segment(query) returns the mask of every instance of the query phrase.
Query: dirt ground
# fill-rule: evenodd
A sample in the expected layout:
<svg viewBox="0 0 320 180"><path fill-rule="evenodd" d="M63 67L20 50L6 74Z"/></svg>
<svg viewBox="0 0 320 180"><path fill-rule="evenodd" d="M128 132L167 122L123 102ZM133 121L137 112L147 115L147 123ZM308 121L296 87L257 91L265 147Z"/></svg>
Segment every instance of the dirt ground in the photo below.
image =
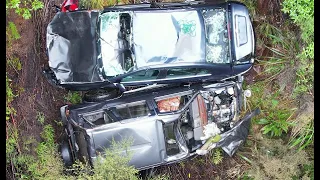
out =
<svg viewBox="0 0 320 180"><path fill-rule="evenodd" d="M23 88L22 92L19 93L12 103L12 105L15 109L17 113L13 117L19 131L20 138L22 142L26 140L26 138L33 137L38 141L40 141L40 136L43 126L36 118L38 113L43 113L45 117L45 124L51 124L56 130L57 139L61 136L61 128L53 121L55 120L59 121L60 117L60 113L59 109L64 103L63 96L68 92L62 89L55 88L50 85L42 74L43 69L48 63L48 57L46 56L45 43L45 29L47 25L54 13L49 11L45 12L44 11L33 14L33 18L29 20L24 20L11 11L7 20L15 23L20 34L21 38L13 42L11 50L7 50L7 56L13 56L18 57L23 68L19 71L9 68L6 69L15 89Z"/></svg>
<svg viewBox="0 0 320 180"><path fill-rule="evenodd" d="M64 96L67 92L66 90L55 88L49 84L41 72L48 63L48 57L46 56L45 41L45 33L47 25L54 15L54 11L48 11L49 8L47 4L47 10L44 10L34 15L33 19L26 21L12 13L9 17L8 21L13 21L17 26L22 39L17 40L13 45L13 50L8 53L18 56L22 64L22 70L17 73L13 70L9 70L9 74L14 84L25 89L14 100L12 105L16 109L17 113L13 118L17 124L21 138L32 136L38 141L40 141L40 132L42 131L43 125L36 120L37 113L42 112L45 116L45 124L51 124L55 129L57 140L62 134L62 127L57 125L54 120L60 121L60 115L59 108L65 104ZM218 165L214 165L208 156L199 157L177 164L157 168L155 173L166 173L170 175L172 179L218 179L236 179L238 175L248 168L248 164L238 156L231 158L225 155L222 163ZM258 0L258 13L268 15L272 15L275 23L281 22L281 15L279 15L279 10L280 6L278 1L274 0L262 1L264 0ZM249 84L255 81L255 77L261 70L259 66L256 66L248 72L246 79ZM263 47L257 47L257 57L265 56L267 52ZM10 175L6 175L9 179Z"/></svg>

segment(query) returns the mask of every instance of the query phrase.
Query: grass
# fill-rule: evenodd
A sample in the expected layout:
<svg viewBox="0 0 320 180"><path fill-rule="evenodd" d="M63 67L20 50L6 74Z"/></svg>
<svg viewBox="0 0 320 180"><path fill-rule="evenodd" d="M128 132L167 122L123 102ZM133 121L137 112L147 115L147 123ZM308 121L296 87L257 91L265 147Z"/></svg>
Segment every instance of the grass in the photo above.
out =
<svg viewBox="0 0 320 180"><path fill-rule="evenodd" d="M6 119L7 121L11 119L10 115L15 113L15 112L14 108L11 107L11 103L16 96L13 91L11 87L12 86L11 83L11 78L10 80L6 74Z"/></svg>
<svg viewBox="0 0 320 180"><path fill-rule="evenodd" d="M38 121L39 123L40 121L41 125L43 125L45 121L45 117L43 113L42 112L38 112L36 118Z"/></svg>
<svg viewBox="0 0 320 180"><path fill-rule="evenodd" d="M64 98L66 101L71 103L72 104L77 104L82 102L82 97L80 93L81 92L75 92L69 91L68 93Z"/></svg>
<svg viewBox="0 0 320 180"><path fill-rule="evenodd" d="M129 2L129 0L80 0L79 5L80 3L80 7L83 7L87 9L100 9L100 10L107 6L111 6L119 4L128 4Z"/></svg>
<svg viewBox="0 0 320 180"><path fill-rule="evenodd" d="M314 23L308 18L313 17L313 10L309 9L313 6L313 2L306 0L299 1L287 0L283 0L283 11L290 14L288 15L295 21L285 20L280 27L271 22L269 18L264 18L257 13L255 1L249 0L244 0L243 2L248 5L254 20L257 24L256 30L257 40L257 48L261 50L266 49L264 55L257 57L256 66L261 68L256 77L259 81L249 85L245 85L245 89L250 89L253 95L247 99L247 105L251 110L258 106L261 110L261 114L253 119L252 124L251 139L253 140L248 148L245 156L240 154L250 160L251 168L242 179L261 179L265 178L276 179L313 179L313 164L308 160L313 158L313 154L305 153L312 147L314 138L313 113L312 108L300 109L297 105L299 100L301 104L310 103L314 103L301 98L300 96L313 95L313 74L314 70L313 65L313 34L308 34L314 30L303 33ZM292 31L293 23L300 28L301 37L295 36L300 33ZM294 88L289 88L292 84Z"/></svg>
<svg viewBox="0 0 320 180"><path fill-rule="evenodd" d="M247 85L246 88L251 89L252 93L252 97L247 99L247 105L250 109L261 108L261 114L253 119L256 125L262 125L261 131L264 134L270 135L271 137L276 136L281 136L285 133L287 133L290 127L294 125L294 123L290 121L290 119L296 110L292 104L292 98L284 98L281 90L279 86L275 85L271 85L267 86L265 82L258 82L252 85Z"/></svg>
<svg viewBox="0 0 320 180"><path fill-rule="evenodd" d="M291 179L295 176L305 176L310 178L310 174L308 174L301 169L300 166L307 166L312 165L312 161L310 161L308 156L305 151L300 151L298 152L294 149L289 149L281 139L267 139L258 143L260 143L256 151L253 151L252 154L255 158L253 162L251 170L248 171L248 175L256 179L270 178L271 179Z"/></svg>
<svg viewBox="0 0 320 180"><path fill-rule="evenodd" d="M299 95L307 92L308 93L313 94L313 86L314 78L313 80L314 64L314 1L310 0L303 0L299 1L289 0L285 0L283 3L283 7L282 11L288 14L295 24L300 28L301 32L301 38L304 44L302 52L297 56L300 60L298 67L297 74L297 78L295 86L295 95Z"/></svg>
<svg viewBox="0 0 320 180"><path fill-rule="evenodd" d="M9 45L11 45L14 40L17 40L21 38L21 37L17 29L16 25L12 22L8 22L8 24L6 28L6 38L8 39L6 39Z"/></svg>
<svg viewBox="0 0 320 180"><path fill-rule="evenodd" d="M211 157L210 158L212 163L216 165L220 164L223 160L223 152L221 148L216 148L210 152L211 154L210 153Z"/></svg>
<svg viewBox="0 0 320 180"><path fill-rule="evenodd" d="M43 2L42 2L38 0L6 0L6 11L8 14L8 10L12 9L17 14L21 16L25 19L30 19L32 15L31 16L32 11L34 11L43 8L44 6Z"/></svg>
<svg viewBox="0 0 320 180"><path fill-rule="evenodd" d="M75 179L98 180L102 179L125 180L129 179L132 180L138 180L137 173L139 171L132 166L128 166L128 163L133 155L127 150L133 140L129 139L118 142L113 141L111 148L105 150L104 155L98 155L94 165L94 170L87 164L80 162L76 162L70 169L66 169L63 165L62 160L58 151L58 147L55 141L55 135L53 127L50 125L45 125L41 134L42 141L38 143L36 141L33 137L30 137L23 142L23 152L16 152L16 146L19 140L17 129L13 129L14 131L6 142L7 152L7 163L11 160L15 170L15 176L21 179L28 179L43 180L47 179L51 180L58 179ZM156 180L165 179L166 175L155 178ZM31 148L32 144L36 144L36 148ZM66 174L63 172L73 172L70 174ZM124 156L121 152L127 152ZM32 155L35 151L36 156Z"/></svg>

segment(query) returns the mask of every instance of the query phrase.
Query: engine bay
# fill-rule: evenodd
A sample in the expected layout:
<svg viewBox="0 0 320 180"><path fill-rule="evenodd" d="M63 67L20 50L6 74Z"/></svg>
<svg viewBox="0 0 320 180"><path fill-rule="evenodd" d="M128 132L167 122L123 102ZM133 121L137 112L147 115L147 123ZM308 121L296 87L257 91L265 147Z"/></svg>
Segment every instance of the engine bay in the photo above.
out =
<svg viewBox="0 0 320 180"><path fill-rule="evenodd" d="M210 138L228 131L233 127L234 123L238 120L238 116L240 109L238 105L239 104L238 91L237 87L233 85L233 86L218 88L214 88L204 91L200 91L199 93L192 101L186 109L181 115L178 121L165 125L164 130L167 152L168 155L173 155L172 152L180 152L181 150L177 143L177 137L181 135L183 137L190 152L193 152L203 146L209 138ZM193 94L176 97L172 97L159 101L158 102L158 107L160 112L176 111L192 99ZM173 128L179 129L177 131ZM175 137L172 135L175 134Z"/></svg>
<svg viewBox="0 0 320 180"><path fill-rule="evenodd" d="M217 90L202 91L192 103L187 111L185 111L183 115L179 121L181 131L186 141L188 148L192 151L197 149L204 144L207 139L214 136L225 132L229 130L233 127L234 121L236 120L238 111L237 106L237 100L234 87L225 87L227 88L215 89Z"/></svg>

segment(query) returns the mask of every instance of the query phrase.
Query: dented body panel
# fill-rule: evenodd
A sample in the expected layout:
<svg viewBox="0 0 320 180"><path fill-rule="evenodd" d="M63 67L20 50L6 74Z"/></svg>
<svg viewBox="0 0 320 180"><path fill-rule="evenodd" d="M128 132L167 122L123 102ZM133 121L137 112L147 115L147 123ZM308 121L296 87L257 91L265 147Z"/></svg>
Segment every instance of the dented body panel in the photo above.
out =
<svg viewBox="0 0 320 180"><path fill-rule="evenodd" d="M98 12L91 11L59 12L47 26L47 47L49 58L49 68L44 73L52 84L72 90L87 90L107 87L114 83L120 83L130 86L147 85L155 83L166 84L170 83L219 81L245 73L252 67L254 52L254 39L252 26L247 9L243 4L231 2L217 4L185 3L175 3L163 4L161 8L152 8L150 4L125 5L106 8L102 11Z"/></svg>
<svg viewBox="0 0 320 180"><path fill-rule="evenodd" d="M137 89L132 92L128 91L116 98L97 103L84 103L76 105L64 106L61 109L61 114L71 146L72 161L85 157L92 165L98 154L103 154L105 148L110 147L112 140L119 142L127 138L132 138L133 142L128 150L134 154L129 164L141 170L150 168L166 164L174 163L198 154L198 150L211 138L217 135L221 136L221 140L208 147L207 151L214 147L221 147L231 156L245 140L249 131L251 117L257 113L255 112L240 118L240 100L241 88L239 88L240 82L229 81L224 83L184 86L177 87L168 85L145 89ZM163 104L170 104L174 107L164 109ZM208 128L213 128L215 131L208 131ZM78 135L79 131L83 133L82 137ZM68 116L65 114L68 110Z"/></svg>

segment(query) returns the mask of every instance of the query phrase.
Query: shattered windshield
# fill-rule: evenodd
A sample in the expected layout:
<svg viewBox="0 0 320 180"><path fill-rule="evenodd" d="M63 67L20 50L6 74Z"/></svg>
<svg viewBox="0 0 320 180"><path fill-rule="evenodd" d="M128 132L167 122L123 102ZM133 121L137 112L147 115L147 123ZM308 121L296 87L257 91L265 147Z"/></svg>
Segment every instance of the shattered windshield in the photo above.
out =
<svg viewBox="0 0 320 180"><path fill-rule="evenodd" d="M100 56L103 63L103 70L107 77L123 74L132 69L137 69L142 67L162 64L190 62L217 63L229 63L228 54L229 54L226 12L224 9L210 9L192 10L181 9L177 10L164 10L142 11L118 12L107 12L100 15L100 42L101 52Z"/></svg>

